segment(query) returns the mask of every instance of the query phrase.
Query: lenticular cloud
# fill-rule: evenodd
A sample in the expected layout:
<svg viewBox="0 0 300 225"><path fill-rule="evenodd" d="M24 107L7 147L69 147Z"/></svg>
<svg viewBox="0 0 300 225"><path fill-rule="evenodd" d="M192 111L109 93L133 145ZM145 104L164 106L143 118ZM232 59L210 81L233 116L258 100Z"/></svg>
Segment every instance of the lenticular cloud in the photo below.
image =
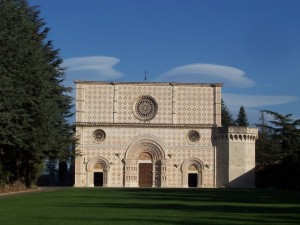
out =
<svg viewBox="0 0 300 225"><path fill-rule="evenodd" d="M298 100L299 99L295 96L273 96L245 95L235 94L223 93L222 98L223 96L224 100L228 103L228 105L233 107L235 106L239 106L243 105L243 106L255 108L259 107L263 107L275 105L280 105L290 103Z"/></svg>
<svg viewBox="0 0 300 225"><path fill-rule="evenodd" d="M174 68L168 71L158 78L158 81L173 82L187 82L210 83L223 83L227 86L233 86L243 88L251 87L255 85L255 82L245 76L245 74L242 70L232 67L210 64L191 64L178 67Z"/></svg>
<svg viewBox="0 0 300 225"><path fill-rule="evenodd" d="M114 67L120 60L116 58L112 57L102 56L93 56L89 57L84 57L70 58L65 60L63 64L63 66L67 68L66 71L69 75L75 79L86 80L105 80L109 79L112 80L114 79L122 76L122 73L119 72L114 69Z"/></svg>

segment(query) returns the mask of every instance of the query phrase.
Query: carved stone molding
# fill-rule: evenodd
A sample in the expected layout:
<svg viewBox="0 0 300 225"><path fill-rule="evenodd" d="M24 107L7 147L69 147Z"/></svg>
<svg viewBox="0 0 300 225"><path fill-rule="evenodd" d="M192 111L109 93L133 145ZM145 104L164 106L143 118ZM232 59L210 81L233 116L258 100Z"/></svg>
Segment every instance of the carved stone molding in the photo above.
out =
<svg viewBox="0 0 300 225"><path fill-rule="evenodd" d="M204 128L213 128L217 126L214 124L162 124L138 123L108 123L80 122L74 122L75 126L80 127L97 127L101 126L102 127L126 127L137 128L144 127L162 128L189 128L193 129Z"/></svg>

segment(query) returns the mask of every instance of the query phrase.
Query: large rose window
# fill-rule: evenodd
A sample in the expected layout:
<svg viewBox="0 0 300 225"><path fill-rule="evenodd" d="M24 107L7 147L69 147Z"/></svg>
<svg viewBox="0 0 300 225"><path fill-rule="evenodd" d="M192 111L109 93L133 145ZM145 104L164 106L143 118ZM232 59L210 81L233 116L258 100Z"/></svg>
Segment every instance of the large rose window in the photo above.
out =
<svg viewBox="0 0 300 225"><path fill-rule="evenodd" d="M157 104L154 98L150 96L142 96L135 102L134 107L134 113L137 118L145 121L153 119L157 113L158 108L157 105Z"/></svg>

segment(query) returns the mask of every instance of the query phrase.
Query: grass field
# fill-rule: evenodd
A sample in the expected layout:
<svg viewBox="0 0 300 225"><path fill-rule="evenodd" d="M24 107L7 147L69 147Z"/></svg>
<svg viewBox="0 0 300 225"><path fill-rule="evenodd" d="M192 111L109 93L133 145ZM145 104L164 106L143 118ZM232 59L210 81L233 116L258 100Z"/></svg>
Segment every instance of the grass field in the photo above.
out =
<svg viewBox="0 0 300 225"><path fill-rule="evenodd" d="M130 225L137 224L170 224L174 225L211 224L233 225L236 224L280 224L284 225L293 224L300 224L300 191L264 190L255 189L251 190L227 189L119 189L97 188L65 188L56 191L48 192L36 192L18 195L4 196L0 197L0 224L3 225L71 225L87 224L91 225L98 224L108 225L113 224L126 224Z"/></svg>

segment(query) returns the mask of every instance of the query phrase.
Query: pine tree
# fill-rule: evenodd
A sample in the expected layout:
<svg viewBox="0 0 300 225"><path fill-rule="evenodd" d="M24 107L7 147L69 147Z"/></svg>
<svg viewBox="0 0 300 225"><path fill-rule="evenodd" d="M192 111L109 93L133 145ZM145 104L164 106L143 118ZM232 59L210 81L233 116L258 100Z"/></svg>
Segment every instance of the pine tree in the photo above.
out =
<svg viewBox="0 0 300 225"><path fill-rule="evenodd" d="M261 155L263 158L263 166L259 166L264 169L269 178L270 176L269 172L265 169L270 168L272 172L271 177L276 177L277 184L285 188L290 187L299 187L300 183L299 175L300 167L299 157L300 141L300 120L295 120L292 118L292 114L288 114L284 115L279 113L268 110L263 110L262 113L266 113L271 116L274 120L268 121L268 124L264 123L259 124L260 130L259 137L256 144L256 149L258 158L258 163L261 162ZM274 168L277 168L277 172L273 172Z"/></svg>
<svg viewBox="0 0 300 225"><path fill-rule="evenodd" d="M273 126L268 126L268 127L272 132L272 138L278 142L279 143L280 143L283 156L287 157L291 157L295 159L296 159L296 154L298 150L299 152L300 146L300 119L295 120L292 118L293 114L288 114L284 115L279 113L268 110L266 110L262 111L272 116L274 120L268 122Z"/></svg>
<svg viewBox="0 0 300 225"><path fill-rule="evenodd" d="M258 138L256 142L256 164L259 169L261 169L268 165L272 164L278 161L279 159L280 146L279 146L277 141L272 138L273 131L272 133L272 131L269 127L265 118L265 112L261 110L260 123L255 125L259 128Z"/></svg>
<svg viewBox="0 0 300 225"><path fill-rule="evenodd" d="M69 146L73 141L73 135L72 128L66 119L71 115L70 111L72 99L67 95L69 89L64 87L61 83L64 78L64 71L60 66L62 62L59 56L59 51L53 49L52 42L46 40L49 29L45 27L45 23L39 17L39 11L37 7L30 7L26 0L0 0L0 117L0 148L2 173L9 177L9 181L12 182L19 180L30 186L36 179L39 172L46 158L51 157L67 160L71 154Z"/></svg>
<svg viewBox="0 0 300 225"><path fill-rule="evenodd" d="M230 112L226 106L224 101L223 100L222 98L221 103L221 118L222 116L221 121L223 122L221 122L223 127L227 127L233 125L234 125L234 120L233 122L232 116Z"/></svg>
<svg viewBox="0 0 300 225"><path fill-rule="evenodd" d="M239 112L237 116L238 116L237 120L234 122L239 126L249 126L249 124L248 120L247 115L243 106L241 106Z"/></svg>

